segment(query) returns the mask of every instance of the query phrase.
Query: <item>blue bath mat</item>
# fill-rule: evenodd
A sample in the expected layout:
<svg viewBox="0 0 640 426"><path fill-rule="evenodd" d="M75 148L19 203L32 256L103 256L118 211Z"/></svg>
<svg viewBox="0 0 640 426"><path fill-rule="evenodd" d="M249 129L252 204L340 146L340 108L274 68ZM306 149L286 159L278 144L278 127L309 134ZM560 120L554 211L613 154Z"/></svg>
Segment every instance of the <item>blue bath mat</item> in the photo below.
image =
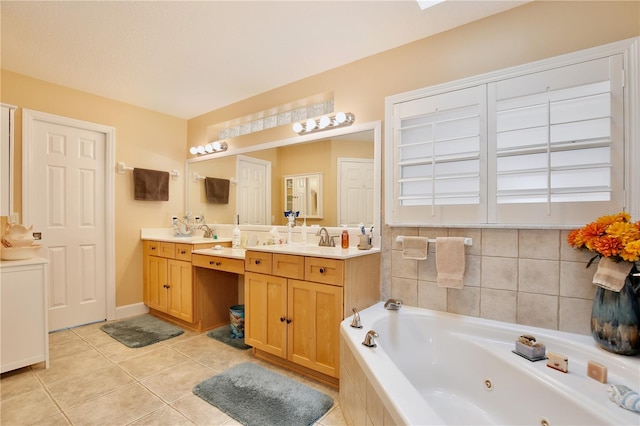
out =
<svg viewBox="0 0 640 426"><path fill-rule="evenodd" d="M313 424L333 406L333 399L329 396L308 386L252 363L242 363L208 379L196 385L193 389L194 394L218 408L241 423L250 426L278 425L287 426L299 425L304 426Z"/></svg>
<svg viewBox="0 0 640 426"><path fill-rule="evenodd" d="M134 318L108 323L100 327L100 329L123 344L131 348L137 348L142 347L175 337L184 333L182 329L161 320L151 315L143 315Z"/></svg>

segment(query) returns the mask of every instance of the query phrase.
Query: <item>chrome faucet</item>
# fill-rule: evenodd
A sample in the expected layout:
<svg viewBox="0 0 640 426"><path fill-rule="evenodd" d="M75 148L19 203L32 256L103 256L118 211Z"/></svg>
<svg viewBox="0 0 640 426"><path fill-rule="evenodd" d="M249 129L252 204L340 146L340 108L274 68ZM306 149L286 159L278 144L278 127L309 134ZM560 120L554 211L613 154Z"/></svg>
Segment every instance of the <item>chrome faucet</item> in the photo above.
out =
<svg viewBox="0 0 640 426"><path fill-rule="evenodd" d="M350 327L359 329L363 328L362 324L361 323L360 316L356 308L355 307L351 309L354 313L352 321L350 325Z"/></svg>
<svg viewBox="0 0 640 426"><path fill-rule="evenodd" d="M206 238L213 238L214 234L213 230L206 224L202 224L197 228L205 230L204 231L204 233L203 237Z"/></svg>
<svg viewBox="0 0 640 426"><path fill-rule="evenodd" d="M402 306L403 303L402 300L396 299L389 299L384 303L384 308L388 310L399 310Z"/></svg>
<svg viewBox="0 0 640 426"><path fill-rule="evenodd" d="M369 330L365 336L364 340L362 343L362 345L372 348L378 347L377 346L374 339L379 337L378 333L373 330Z"/></svg>
<svg viewBox="0 0 640 426"><path fill-rule="evenodd" d="M322 227L316 234L316 236L320 236L319 246L331 247L335 247L335 241L334 241L332 236L330 236L326 228ZM324 231L324 235L322 235L323 233Z"/></svg>

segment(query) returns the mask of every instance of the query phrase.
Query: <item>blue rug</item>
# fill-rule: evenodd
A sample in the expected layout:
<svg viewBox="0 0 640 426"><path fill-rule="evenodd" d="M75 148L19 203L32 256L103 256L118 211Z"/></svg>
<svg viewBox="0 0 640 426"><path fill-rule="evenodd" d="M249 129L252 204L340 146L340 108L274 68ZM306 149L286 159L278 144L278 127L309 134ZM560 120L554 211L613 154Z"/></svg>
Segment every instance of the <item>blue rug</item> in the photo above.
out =
<svg viewBox="0 0 640 426"><path fill-rule="evenodd" d="M165 340L183 334L183 330L173 325L159 319L151 315L143 315L135 318L108 323L100 327L100 329L123 344L131 348L139 348Z"/></svg>
<svg viewBox="0 0 640 426"><path fill-rule="evenodd" d="M315 389L253 363L242 363L197 384L193 389L194 394L218 408L242 424L250 426L292 426L296 425L305 426L313 424L325 414L333 405L333 398Z"/></svg>

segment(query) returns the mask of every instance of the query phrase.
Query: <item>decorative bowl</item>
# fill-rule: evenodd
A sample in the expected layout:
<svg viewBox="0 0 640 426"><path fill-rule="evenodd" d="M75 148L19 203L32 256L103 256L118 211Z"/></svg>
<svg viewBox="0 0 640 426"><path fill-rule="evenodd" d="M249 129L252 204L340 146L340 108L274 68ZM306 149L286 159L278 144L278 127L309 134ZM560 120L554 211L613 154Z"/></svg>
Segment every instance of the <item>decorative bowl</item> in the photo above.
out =
<svg viewBox="0 0 640 426"><path fill-rule="evenodd" d="M32 233L33 225L28 228L22 225L16 224L7 224L5 233L3 237L3 243L7 243L11 247L25 247L33 245L34 239Z"/></svg>
<svg viewBox="0 0 640 426"><path fill-rule="evenodd" d="M30 245L32 246L18 247L3 247L0 251L0 258L3 260L24 260L33 258L38 255L38 251L41 247L41 245Z"/></svg>

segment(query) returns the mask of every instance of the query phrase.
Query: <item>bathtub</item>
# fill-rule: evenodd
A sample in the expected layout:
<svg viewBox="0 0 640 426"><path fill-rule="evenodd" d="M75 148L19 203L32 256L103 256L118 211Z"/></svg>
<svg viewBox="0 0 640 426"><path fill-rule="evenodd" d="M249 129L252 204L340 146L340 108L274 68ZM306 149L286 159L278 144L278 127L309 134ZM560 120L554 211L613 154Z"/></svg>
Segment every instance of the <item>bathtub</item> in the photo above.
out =
<svg viewBox="0 0 640 426"><path fill-rule="evenodd" d="M610 353L598 348L591 337L582 335L458 315L405 306L398 311L385 311L381 302L360 312L363 329L350 328L351 316L341 323L341 353L340 398L342 409L349 424L397 424L420 425L434 424L465 425L640 425L640 414L625 410L609 400L607 390L610 384L624 384L636 391L640 391L640 357L627 357ZM568 356L569 372L565 373L547 367L545 361L532 362L513 353L516 339L523 334L530 334L545 345L547 350ZM590 359L608 368L608 385L587 377L587 363ZM376 349L361 345L367 330L375 330L379 335Z"/></svg>

